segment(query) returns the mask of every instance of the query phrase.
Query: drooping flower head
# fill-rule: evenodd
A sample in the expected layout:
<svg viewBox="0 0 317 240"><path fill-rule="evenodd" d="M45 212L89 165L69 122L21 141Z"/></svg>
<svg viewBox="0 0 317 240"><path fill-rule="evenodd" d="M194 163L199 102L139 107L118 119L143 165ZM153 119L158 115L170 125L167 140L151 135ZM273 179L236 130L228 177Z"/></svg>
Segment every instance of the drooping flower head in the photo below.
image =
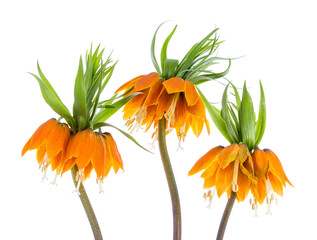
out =
<svg viewBox="0 0 317 240"><path fill-rule="evenodd" d="M219 130L231 145L225 147L219 146L212 149L199 159L190 171L188 175L192 175L200 171L204 170L201 176L204 180L204 189L214 188L219 198L225 191L229 198L232 191L237 193L237 201L242 201L249 195L250 189L255 199L252 203L252 208L256 209L258 203L262 204L265 198L266 198L269 205L274 197L272 194L274 192L282 196L283 190L287 182L291 185L277 156L269 149L260 150L258 146L263 136L266 123L266 109L264 92L261 82L260 85L261 93L258 119L256 120L252 100L247 90L245 83L241 100L236 87L232 84L228 85L225 90L222 99L222 107L221 111L209 103L201 91L199 91L213 121ZM229 102L227 92L230 85L234 91L236 104ZM212 197L209 191L208 197Z"/></svg>
<svg viewBox="0 0 317 240"><path fill-rule="evenodd" d="M42 72L39 65L37 64L39 76L32 74L37 80L40 86L43 97L49 106L60 116L59 120L51 119L41 125L35 132L25 145L22 151L22 157L29 150L37 149L37 159L45 177L47 169L50 164L52 171L56 171L56 175L64 173L75 166L78 168L78 178L81 182L87 178L93 169L95 170L98 183L102 182L112 167L116 173L119 168L123 169L122 160L116 144L110 133L101 133L101 127L116 127L110 124L104 122L110 117L135 95L132 94L115 102L116 95L105 101L99 101L100 95L109 81L116 64L110 65L111 61L109 56L104 63L102 57L104 50L99 51L99 46L94 52L90 48L90 52L86 54L86 68L84 72L82 57L80 57L79 66L75 82L74 93L73 115L63 103L51 85ZM123 134L135 142L136 142L130 135L118 129ZM60 123L63 118L67 123ZM93 131L99 129L98 133Z"/></svg>
<svg viewBox="0 0 317 240"><path fill-rule="evenodd" d="M129 81L120 87L116 92L125 91L126 96L137 93L125 106L123 110L124 114L123 119L127 120L126 125L133 131L134 128L144 125L146 126L146 131L152 126L154 126L153 138L157 138L157 129L158 121L164 117L167 121L166 128L166 133L170 132L174 128L180 141L184 141L187 132L190 128L198 138L205 124L209 134L209 124L205 114L205 107L201 98L197 92L195 85L199 84L203 82L222 77L229 71L230 65L229 59L229 66L224 72L218 73L214 73L207 68L215 63L220 58L212 56L217 49L220 43L216 34L217 29L214 30L203 39L192 47L181 61L167 58L167 46L176 29L177 25L166 39L162 47L161 54L161 68L156 59L154 51L157 32L161 24L153 36L151 51L152 61L156 71L148 74L139 76Z"/></svg>

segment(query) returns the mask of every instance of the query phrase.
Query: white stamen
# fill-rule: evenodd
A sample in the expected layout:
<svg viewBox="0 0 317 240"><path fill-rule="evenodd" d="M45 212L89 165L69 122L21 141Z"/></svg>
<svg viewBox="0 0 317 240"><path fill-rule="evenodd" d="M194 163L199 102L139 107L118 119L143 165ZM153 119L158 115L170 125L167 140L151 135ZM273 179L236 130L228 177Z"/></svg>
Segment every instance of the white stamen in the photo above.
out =
<svg viewBox="0 0 317 240"><path fill-rule="evenodd" d="M80 193L79 188L81 183L83 183L84 179L84 168L82 169L77 171L75 180L77 181L77 185L75 190L72 192L77 192L78 195L80 195Z"/></svg>
<svg viewBox="0 0 317 240"><path fill-rule="evenodd" d="M57 187L57 179L58 175L56 172L54 179L51 183L52 185L56 185Z"/></svg>
<svg viewBox="0 0 317 240"><path fill-rule="evenodd" d="M164 115L168 122L167 123L166 129L167 131L171 131L172 130L171 125L173 125L175 120L175 115L174 111L175 113L176 104L178 100L180 93L175 93L173 97L173 99L171 105L168 110Z"/></svg>
<svg viewBox="0 0 317 240"><path fill-rule="evenodd" d="M186 136L185 131L186 124L185 122L184 126L182 126L179 130L178 135L178 139L179 141L177 151L180 149L184 150L183 149L181 146L181 141L185 142L184 141Z"/></svg>
<svg viewBox="0 0 317 240"><path fill-rule="evenodd" d="M103 180L102 179L98 179L97 181L99 185L99 194L104 193L104 190L102 188Z"/></svg>
<svg viewBox="0 0 317 240"><path fill-rule="evenodd" d="M209 204L207 205L207 209L208 207L210 210L211 206L214 196L216 188L211 189L213 190L209 190L207 194L205 192L204 194L204 198L205 200L209 200Z"/></svg>
<svg viewBox="0 0 317 240"><path fill-rule="evenodd" d="M266 189L267 193L266 200L267 206L268 208L266 214L268 215L272 215L271 208L271 204L274 198L273 191L273 189L271 183L269 179L267 179L266 182Z"/></svg>
<svg viewBox="0 0 317 240"><path fill-rule="evenodd" d="M41 170L42 173L43 171L42 183L43 181L48 179L47 176L47 169L49 165L49 160L47 156L47 154L46 152L41 162L40 163L39 167Z"/></svg>
<svg viewBox="0 0 317 240"><path fill-rule="evenodd" d="M130 133L132 134L134 130L138 131L141 127L143 120L146 118L147 114L147 107L143 106L135 112L132 117L128 120L126 124L127 126L132 125L130 126L131 128Z"/></svg>
<svg viewBox="0 0 317 240"><path fill-rule="evenodd" d="M255 198L252 199L254 200L250 199L249 201L252 208L253 211L254 209L254 217L258 217L257 211L258 207L258 204Z"/></svg>

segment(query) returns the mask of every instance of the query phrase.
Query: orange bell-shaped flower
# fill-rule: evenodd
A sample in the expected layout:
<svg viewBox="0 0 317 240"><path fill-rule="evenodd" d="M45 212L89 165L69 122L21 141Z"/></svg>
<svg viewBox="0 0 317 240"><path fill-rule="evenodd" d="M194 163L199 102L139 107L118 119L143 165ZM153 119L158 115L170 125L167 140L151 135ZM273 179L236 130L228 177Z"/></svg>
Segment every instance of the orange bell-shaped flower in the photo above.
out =
<svg viewBox="0 0 317 240"><path fill-rule="evenodd" d="M41 125L34 133L28 141L23 148L22 153L22 157L27 151L37 149L37 160L40 166L41 170L44 174L43 179L45 179L48 166L51 165L52 171L56 170L57 175L61 173L61 161L63 157L66 152L67 145L70 137L70 130L67 124L60 123L55 119L51 119Z"/></svg>

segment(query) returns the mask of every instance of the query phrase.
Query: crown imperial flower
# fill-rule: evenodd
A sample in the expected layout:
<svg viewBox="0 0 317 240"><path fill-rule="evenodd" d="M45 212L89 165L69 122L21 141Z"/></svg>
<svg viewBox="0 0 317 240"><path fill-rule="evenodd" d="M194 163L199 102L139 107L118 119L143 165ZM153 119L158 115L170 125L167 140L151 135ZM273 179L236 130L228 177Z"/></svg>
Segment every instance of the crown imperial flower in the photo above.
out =
<svg viewBox="0 0 317 240"><path fill-rule="evenodd" d="M236 193L236 197L237 201L244 201L250 191L254 197L254 202L251 199L252 209L257 210L257 203L262 204L267 198L268 210L270 214L270 204L274 198L273 193L274 192L281 196L283 195L283 189L286 185L286 182L292 185L286 176L281 163L277 156L269 149L260 150L258 146L264 134L266 119L266 112L264 92L260 82L261 95L258 119L255 123L255 118L252 101L245 84L243 90L242 99L241 101L236 88L231 84L236 100L236 104L228 102L227 95L227 91L229 84L225 89L222 100L222 107L221 111L217 109L209 103L200 90L199 92L216 126L223 135L232 144L226 147L219 146L212 149L199 159L189 172L190 176L200 171L204 170L201 176L204 180L204 188L215 188L219 198L225 191L229 198L233 192ZM207 198L211 199L212 195L210 190Z"/></svg>
<svg viewBox="0 0 317 240"><path fill-rule="evenodd" d="M166 54L168 44L176 29L175 27L163 44L161 52L161 68L157 62L154 51L157 32L161 24L154 34L152 42L151 54L153 63L157 71L148 74L139 76L122 85L116 92L125 91L125 96L140 93L132 98L125 106L123 110L124 114L122 119L127 120L126 124L131 131L143 125L146 126L145 132L153 125L155 129L153 135L154 140L157 139L157 131L158 121L164 117L166 120L166 134L175 129L179 140L183 142L190 127L198 138L201 133L205 124L209 135L209 124L205 114L206 110L202 100L197 91L195 85L208 81L222 77L229 71L230 65L229 59L229 66L224 72L216 73L206 69L221 58L210 56L215 52L219 45L218 38L215 34L218 29L216 29L199 42L195 44L180 62L174 59L168 59Z"/></svg>

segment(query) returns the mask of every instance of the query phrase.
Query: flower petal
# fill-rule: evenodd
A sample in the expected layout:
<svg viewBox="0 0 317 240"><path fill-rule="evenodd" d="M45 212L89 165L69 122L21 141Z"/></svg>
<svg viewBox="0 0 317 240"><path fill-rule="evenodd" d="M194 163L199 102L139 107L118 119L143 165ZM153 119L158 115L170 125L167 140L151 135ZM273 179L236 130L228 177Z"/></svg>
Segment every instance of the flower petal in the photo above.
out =
<svg viewBox="0 0 317 240"><path fill-rule="evenodd" d="M265 180L258 180L257 184L255 185L252 184L251 187L251 191L255 199L261 204L262 204L267 194L266 193L266 185Z"/></svg>
<svg viewBox="0 0 317 240"><path fill-rule="evenodd" d="M48 158L52 158L58 154L58 153L63 152L65 151L67 146L70 134L70 130L66 124L57 123L50 133L47 139L47 152Z"/></svg>
<svg viewBox="0 0 317 240"><path fill-rule="evenodd" d="M22 150L22 157L26 152L27 151L36 149L39 147L45 142L50 132L56 125L57 121L56 120L52 118L41 125L38 128L33 134L26 144L25 145Z"/></svg>
<svg viewBox="0 0 317 240"><path fill-rule="evenodd" d="M231 188L231 184L233 177L234 164L230 164L229 166L223 169L219 167L216 174L216 188L218 197L222 197L220 196L229 189Z"/></svg>
<svg viewBox="0 0 317 240"><path fill-rule="evenodd" d="M149 88L155 84L160 77L157 73L153 72L149 74L144 76L137 81L135 85L134 91L137 91L135 92Z"/></svg>
<svg viewBox="0 0 317 240"><path fill-rule="evenodd" d="M141 108L148 93L148 90L143 90L143 94L139 94L135 96L127 103L126 104L123 110L124 113L123 118L125 120L126 120L133 116L133 115L137 110Z"/></svg>
<svg viewBox="0 0 317 240"><path fill-rule="evenodd" d="M174 95L172 94L168 94L164 86L161 91L160 95L158 99L157 109L156 116L156 120L160 120L163 116L165 112L167 112L171 105L173 98Z"/></svg>
<svg viewBox="0 0 317 240"><path fill-rule="evenodd" d="M282 183L285 187L285 181L289 183L292 187L293 186L287 178L281 163L279 159L275 154L274 152L269 149L265 149L262 151L264 151L269 162L269 171L273 173Z"/></svg>
<svg viewBox="0 0 317 240"><path fill-rule="evenodd" d="M264 151L260 150L261 149L256 148L252 154L253 166L254 166L255 176L260 179L267 179L268 172L269 168L269 162L267 157Z"/></svg>
<svg viewBox="0 0 317 240"><path fill-rule="evenodd" d="M244 201L245 199L248 195L250 188L250 181L248 177L239 169L238 175L238 179L237 184L238 184L237 199L239 201Z"/></svg>
<svg viewBox="0 0 317 240"><path fill-rule="evenodd" d="M280 180L276 177L270 172L269 172L268 176L269 180L274 192L275 192L282 197L283 195L283 185Z"/></svg>
<svg viewBox="0 0 317 240"><path fill-rule="evenodd" d="M200 98L193 83L189 81L185 81L185 96L188 106L192 106L196 104L199 98Z"/></svg>
<svg viewBox="0 0 317 240"><path fill-rule="evenodd" d="M117 93L124 90L128 90L134 86L135 86L135 83L140 79L145 76L143 75L136 77L122 85L119 89L117 89L115 93Z"/></svg>
<svg viewBox="0 0 317 240"><path fill-rule="evenodd" d="M97 179L103 178L104 176L104 169L106 157L106 152L104 140L102 135L98 133L95 133L96 138L95 145L95 149L94 154L91 161L92 167L94 168L97 175Z"/></svg>
<svg viewBox="0 0 317 240"><path fill-rule="evenodd" d="M201 98L198 98L197 103L195 105L189 106L187 107L189 108L187 108L189 112L197 118L203 120L205 120L206 116L206 111L205 106Z"/></svg>
<svg viewBox="0 0 317 240"><path fill-rule="evenodd" d="M224 147L222 146L218 146L216 147L215 147L210 150L197 161L189 172L188 174L189 176L195 174L200 171L207 168L210 163L215 159L218 154Z"/></svg>
<svg viewBox="0 0 317 240"><path fill-rule="evenodd" d="M163 84L165 87L168 94L170 94L180 92L184 92L185 90L185 81L183 79L174 77L163 82Z"/></svg>
<svg viewBox="0 0 317 240"><path fill-rule="evenodd" d="M188 115L187 110L187 104L185 98L183 94L180 94L178 99L177 102L174 113L175 117L175 120L171 127L174 128L178 129L183 127L185 124L187 120Z"/></svg>
<svg viewBox="0 0 317 240"><path fill-rule="evenodd" d="M158 98L160 94L163 87L161 79L157 79L155 83L151 86L148 94L143 104L143 106L150 106L156 104L157 104Z"/></svg>
<svg viewBox="0 0 317 240"><path fill-rule="evenodd" d="M224 169L225 168L232 162L235 160L239 151L239 145L236 143L233 144L225 148L217 155L217 159L220 166L220 167Z"/></svg>

